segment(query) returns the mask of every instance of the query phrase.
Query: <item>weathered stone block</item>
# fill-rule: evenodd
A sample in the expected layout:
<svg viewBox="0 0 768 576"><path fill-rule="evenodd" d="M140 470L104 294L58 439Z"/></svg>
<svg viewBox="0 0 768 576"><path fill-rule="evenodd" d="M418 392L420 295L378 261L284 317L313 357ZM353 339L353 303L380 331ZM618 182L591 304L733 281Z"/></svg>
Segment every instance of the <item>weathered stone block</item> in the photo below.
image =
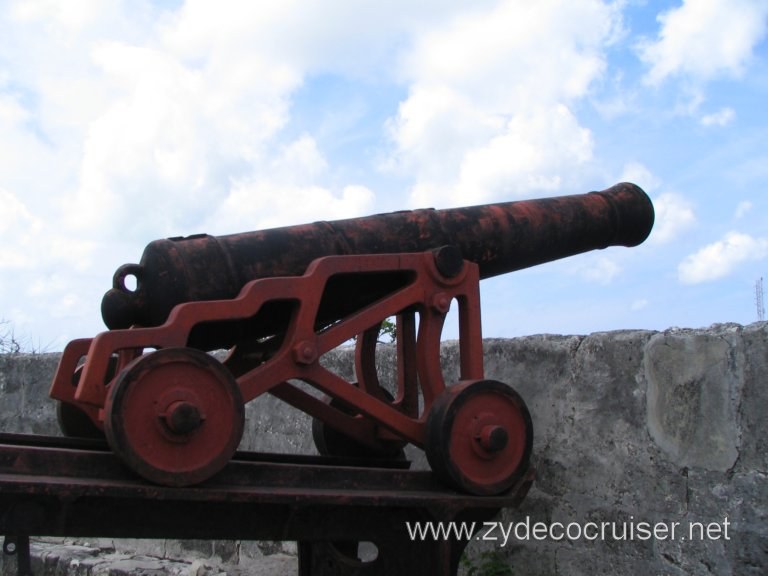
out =
<svg viewBox="0 0 768 576"><path fill-rule="evenodd" d="M738 413L744 381L744 357L740 335L736 333L706 333L668 332L654 336L645 350L645 369L648 382L647 399L647 422L650 435L663 452L680 465L723 471L730 469L739 457L738 444L739 440Z"/></svg>
<svg viewBox="0 0 768 576"><path fill-rule="evenodd" d="M671 575L764 574L768 561L768 420L764 415L768 400L768 322L749 326L721 325L701 330L625 331L578 336L542 335L484 342L486 377L511 384L526 400L534 421L534 456L538 479L520 510L504 510L498 520L506 526L529 517L531 522L623 525L628 522L678 526L679 534L690 525L728 524L728 538L677 538L535 539L472 543L469 554L488 548L505 553L516 572L533 575L660 574ZM97 556L112 555L113 560L143 554L163 559L165 574L179 569L178 559L195 560L195 576L215 574L217 564L236 564L241 573L253 573L265 557L275 558L275 573L295 571L295 561L281 553L294 551L295 545L271 543L108 541L93 540ZM56 362L55 355L35 356L0 356L0 430L33 433L55 433L54 404L46 396ZM286 453L314 453L309 417L266 395L247 406L248 427L241 448ZM325 366L353 381L353 350L342 350L322 357ZM447 341L440 352L446 382L458 380L458 345ZM383 346L377 367L382 384L392 390L395 371L392 348ZM83 570L107 570L90 551L72 548ZM58 574L74 574L59 557L61 548L45 553ZM409 446L407 452L417 468L425 466L423 451Z"/></svg>

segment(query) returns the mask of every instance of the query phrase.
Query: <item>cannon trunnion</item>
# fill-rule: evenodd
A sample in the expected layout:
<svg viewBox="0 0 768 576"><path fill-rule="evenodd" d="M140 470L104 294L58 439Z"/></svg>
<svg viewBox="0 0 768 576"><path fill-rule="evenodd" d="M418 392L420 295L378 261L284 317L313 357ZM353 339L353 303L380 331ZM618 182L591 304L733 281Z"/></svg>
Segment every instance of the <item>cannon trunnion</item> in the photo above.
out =
<svg viewBox="0 0 768 576"><path fill-rule="evenodd" d="M444 484L469 494L489 496L506 493L528 473L533 441L532 419L523 399L507 384L486 379L483 368L479 280L594 249L615 245L634 246L645 240L653 225L653 207L644 192L632 184L620 184L603 192L441 211L419 210L218 237L204 235L152 242L139 263L120 266L101 306L109 330L91 338L72 341L66 347L49 394L60 402L60 422L65 435L105 435L113 451L135 472L153 483L170 486L197 485L218 473L232 457L242 438L246 403L267 392L313 417L314 441L321 455L386 460L400 459L406 443L424 449L433 472ZM454 304L458 309L461 372L457 382L446 383L440 366L440 339L446 314ZM377 340L383 320L396 318L396 389L386 391L379 382L376 361ZM355 339L355 380L347 380L323 367L321 356ZM126 288L127 276L136 276L136 289ZM206 352L227 349L222 361Z"/></svg>

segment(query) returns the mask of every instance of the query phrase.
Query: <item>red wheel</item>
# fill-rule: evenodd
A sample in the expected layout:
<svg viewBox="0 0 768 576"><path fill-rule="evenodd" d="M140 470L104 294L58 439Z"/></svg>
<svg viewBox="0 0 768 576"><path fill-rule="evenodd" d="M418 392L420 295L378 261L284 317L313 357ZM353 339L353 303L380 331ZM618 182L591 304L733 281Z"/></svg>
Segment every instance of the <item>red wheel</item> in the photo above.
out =
<svg viewBox="0 0 768 576"><path fill-rule="evenodd" d="M97 426L86 412L76 405L66 402L58 402L56 410L57 421L60 430L65 437L74 438L78 438L97 439L104 440L104 433L102 429Z"/></svg>
<svg viewBox="0 0 768 576"><path fill-rule="evenodd" d="M60 430L65 437L97 439L104 439L104 432L97 418L97 409L94 407L91 414L79 406L66 402L59 402L57 406L57 420ZM114 378L117 365L117 358L113 356L109 360L106 379L110 381ZM84 367L80 365L75 370L72 376L72 385L75 389L80 381Z"/></svg>
<svg viewBox="0 0 768 576"><path fill-rule="evenodd" d="M531 418L524 401L512 388L500 382L489 380L463 382L445 389L431 407L427 421L425 451L432 470L443 482L462 491L480 495L497 495L509 490L527 469L532 449L533 433Z"/></svg>
<svg viewBox="0 0 768 576"><path fill-rule="evenodd" d="M110 445L129 467L146 479L155 483L172 486L184 486L200 483L220 471L232 457L241 440L244 424L244 406L237 382L224 366L206 353L189 348L170 348L156 351L133 361L120 373L110 389L105 406L105 432Z"/></svg>

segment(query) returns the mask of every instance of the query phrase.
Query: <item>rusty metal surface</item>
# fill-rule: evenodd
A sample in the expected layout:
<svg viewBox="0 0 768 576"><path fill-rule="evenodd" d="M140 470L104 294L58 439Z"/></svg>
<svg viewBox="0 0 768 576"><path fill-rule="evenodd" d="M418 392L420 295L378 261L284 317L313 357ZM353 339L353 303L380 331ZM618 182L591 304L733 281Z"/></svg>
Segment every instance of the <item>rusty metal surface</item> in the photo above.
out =
<svg viewBox="0 0 768 576"><path fill-rule="evenodd" d="M517 507L525 496L534 475L530 470L511 491L493 498L475 497L444 489L430 473L405 470L401 461L389 462L398 469L369 462L367 466L317 458L238 454L217 477L197 487L181 488L150 485L134 475L101 442L0 434L0 534L46 536L88 536L141 538L297 540L300 544L304 574L418 574L453 575L465 543L454 540L435 542L410 540L406 521L488 520L502 508ZM379 548L377 561L367 566L338 552L337 543L371 541ZM327 568L325 572L311 571L318 562Z"/></svg>
<svg viewBox="0 0 768 576"><path fill-rule="evenodd" d="M432 407L427 424L427 456L432 469L446 484L461 486L475 494L493 495L505 492L518 480L518 471L527 469L533 445L533 430L531 417L523 399L510 387L501 382L488 380L462 382L445 390Z"/></svg>
<svg viewBox="0 0 768 576"><path fill-rule="evenodd" d="M440 343L444 319L453 302L459 307L460 379L466 382L483 380L478 267L448 247L437 252L327 257L314 261L303 276L259 279L247 284L236 299L179 304L163 326L107 331L90 340L74 340L65 350L51 389L51 397L83 408L105 432L113 450L136 471L152 482L176 486L196 484L215 474L226 463L226 452L239 443L243 414L231 400L239 396L244 403L268 392L367 447L373 453L389 451L393 444L408 442L431 451L424 438L431 406L446 388L440 363ZM197 330L218 323L229 324L257 316L274 302L291 303L281 337L235 347L217 370L217 362L189 346ZM382 320L396 315L401 329L398 362L398 389L394 397L386 398L379 385L376 368L375 335ZM318 358L357 336L356 381L348 381L323 367ZM209 414L211 419L199 418L189 430L175 427L169 416L179 401L195 415ZM329 325L322 321L326 302L346 301L349 315ZM360 293L352 304L346 294L369 278L375 278L388 289L385 293ZM469 491L488 493L476 483L462 485L462 476L443 478L448 482ZM291 382L299 379L334 400L329 403ZM213 409L208 410L202 396L210 390L222 390ZM491 467L505 455L499 452L474 465ZM201 357L208 357L208 370L200 370ZM159 349L142 356L145 347ZM254 353L260 347L268 347L268 353ZM76 367L81 357L86 359L82 369ZM518 467L525 470L528 454ZM476 442L465 433L462 441ZM517 470L509 470L511 483ZM171 362L176 372L167 370Z"/></svg>
<svg viewBox="0 0 768 576"><path fill-rule="evenodd" d="M243 428L243 404L269 393L312 417L316 448L325 455L366 454L387 458L399 453L407 442L424 450L437 476L447 485L476 495L495 496L515 484L528 467L534 430L524 400L505 384L484 381L479 288L480 279L609 245L635 246L648 236L654 219L652 203L641 189L625 182L602 192L447 210L418 210L217 237L201 235L149 244L140 264L121 266L102 305L110 330L90 339L72 341L65 349L49 395L79 410L125 464L150 482L170 486L191 486L208 480L223 468L238 445ZM398 326L396 390L390 395L380 387L376 362L377 334L383 320L394 317ZM445 383L440 362L440 343L445 318L453 305L459 308L460 375L457 382ZM321 356L356 338L355 376L348 380L322 366ZM215 348L229 349L222 363L204 353ZM135 291L125 287L130 274L138 279Z"/></svg>
<svg viewBox="0 0 768 576"><path fill-rule="evenodd" d="M112 448L144 477L156 483L167 485L183 485L201 482L220 470L234 454L241 440L245 421L244 404L237 382L222 364L206 353L186 348L167 348L135 359L120 374L110 389L105 406L104 432Z"/></svg>
<svg viewBox="0 0 768 576"><path fill-rule="evenodd" d="M481 279L502 274L580 253L613 245L636 246L648 236L654 220L653 206L643 191L633 184L621 183L602 192L452 209L403 211L360 218L302 225L216 237L202 234L181 238L157 240L147 246L139 264L127 264L117 269L112 289L106 293L102 303L102 314L108 328L126 328L131 325L156 326L163 323L174 306L183 302L234 298L245 284L257 278L301 275L315 258L332 255L420 252L446 245L456 246L464 258L479 265ZM127 290L125 280L132 275L137 281L136 290ZM371 282L365 289L375 290L378 282Z"/></svg>
<svg viewBox="0 0 768 576"><path fill-rule="evenodd" d="M401 460L386 461L330 459L313 456L238 453L217 476L198 486L182 488L154 485L146 482L123 465L104 442L7 434L0 434L0 491L1 495L50 495L71 500L111 496L117 499L156 501L210 502L215 504L232 503L283 504L295 506L358 506L392 508L425 508L437 515L451 516L462 509L516 507L524 496L521 488L531 480L530 473L514 488L503 494L490 498L469 495L445 488L429 471L413 471ZM323 534L314 529L316 539L324 539ZM156 528L144 525L149 535ZM45 530L62 530L54 524ZM242 534L241 526L229 529ZM111 530L118 532L125 528L114 526ZM195 528L179 526L178 531Z"/></svg>
<svg viewBox="0 0 768 576"><path fill-rule="evenodd" d="M49 394L69 408L59 412L68 429L106 438L106 444L0 437L0 528L16 534L172 538L292 539L300 541L301 574L455 574L464 542L414 543L407 538L405 521L489 518L501 508L518 506L534 478L530 467L533 427L524 400L506 384L484 379L479 288L480 279L611 245L635 246L646 239L654 222L653 206L641 188L627 183L589 194L446 210L418 210L217 237L203 235L152 242L139 263L120 266L101 305L108 332L71 342L65 348ZM243 431L244 403L269 393L314 418L313 436L324 459L233 454ZM394 317L397 325L396 390L390 394L380 386L376 361L377 335L383 320ZM460 368L458 382L445 383L440 362L440 343L445 318L453 305L458 307ZM355 378L345 379L321 365L321 356L355 338ZM383 557L363 569L354 557L344 558L345 542L375 541ZM400 455L407 442L425 450L433 472L403 470ZM228 356L220 363L205 352L226 348ZM125 286L129 275L137 279L135 290Z"/></svg>

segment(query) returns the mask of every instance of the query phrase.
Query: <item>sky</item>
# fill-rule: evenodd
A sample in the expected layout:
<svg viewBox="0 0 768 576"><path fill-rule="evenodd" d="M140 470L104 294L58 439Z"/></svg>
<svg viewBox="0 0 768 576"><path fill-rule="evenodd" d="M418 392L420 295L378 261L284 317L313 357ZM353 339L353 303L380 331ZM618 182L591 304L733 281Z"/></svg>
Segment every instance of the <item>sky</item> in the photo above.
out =
<svg viewBox="0 0 768 576"><path fill-rule="evenodd" d="M756 284L768 269L768 0L559 0L420 0L232 1L0 0L0 321L0 329L33 350L60 351L68 340L104 331L99 305L118 265L139 261L145 246L154 239L198 233L223 234L422 207L440 208L582 193L630 180L644 188L655 204L656 224L650 238L637 248L613 247L482 281L483 329L485 337L513 337L540 333L579 334L622 329L699 328L722 322L751 323L757 320ZM449 320L444 336L456 336L455 322Z"/></svg>

